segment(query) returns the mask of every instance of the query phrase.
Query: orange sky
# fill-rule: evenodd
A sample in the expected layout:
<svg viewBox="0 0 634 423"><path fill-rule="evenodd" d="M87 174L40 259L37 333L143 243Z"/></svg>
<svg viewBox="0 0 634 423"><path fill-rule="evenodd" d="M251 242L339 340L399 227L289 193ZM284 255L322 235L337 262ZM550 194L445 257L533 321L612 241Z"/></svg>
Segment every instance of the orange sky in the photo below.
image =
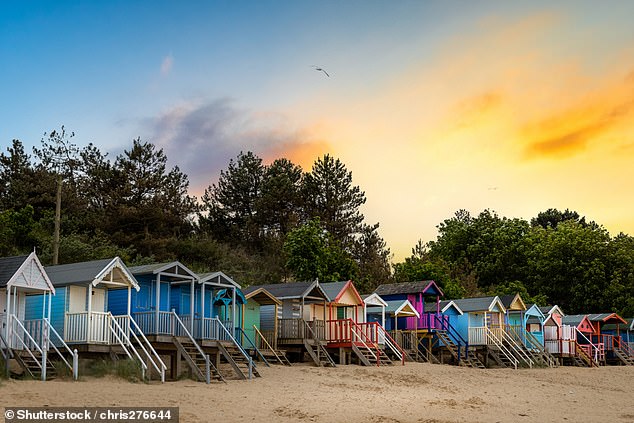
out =
<svg viewBox="0 0 634 423"><path fill-rule="evenodd" d="M439 54L396 75L390 80L350 99L345 92L333 92L295 112L297 119L304 119L313 130L309 134L317 142L289 151L290 158L310 169L316 146L329 151L344 161L369 199L363 211L369 221L382 223L380 230L398 261L408 255L419 238L426 242L436 238L435 226L462 207L476 214L488 207L505 216L529 219L549 207L572 209L604 225L614 235L620 231L634 234L634 221L631 217L634 143L634 50L625 43L595 56L584 49L583 36L573 50L566 50L558 37L569 32L574 23L554 14L544 13L511 22L501 22L495 19L479 22L474 32L462 34L447 42Z"/></svg>

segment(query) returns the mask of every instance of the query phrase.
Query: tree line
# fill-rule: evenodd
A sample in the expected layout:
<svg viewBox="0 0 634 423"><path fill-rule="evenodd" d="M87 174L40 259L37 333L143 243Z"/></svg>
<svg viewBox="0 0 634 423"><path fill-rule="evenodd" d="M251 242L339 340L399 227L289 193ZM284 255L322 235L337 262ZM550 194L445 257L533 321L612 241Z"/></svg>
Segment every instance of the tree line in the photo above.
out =
<svg viewBox="0 0 634 423"><path fill-rule="evenodd" d="M340 160L328 154L318 157L308 172L284 157L267 164L253 152L242 152L231 161L199 199L189 194L189 178L176 166L169 168L166 153L150 142L134 139L128 149L111 159L92 143L80 148L73 144L73 134L62 128L43 135L41 146L28 153L19 139L0 154L0 254L6 256L36 250L45 264L53 261L56 191L61 186L61 230L59 242L59 264L119 256L130 265L179 260L195 271L222 270L244 285L318 279L322 281L353 280L362 293L370 293L378 284L434 278L444 290L447 298L520 292L525 300L543 305L559 304L567 313L613 311L634 316L634 240L623 232L613 238L604 228L573 211L545 210L529 221L498 216L494 211L485 210L475 217L463 209L439 224L437 240L417 243L404 261L392 264L392 253L379 233L379 222L367 222L360 209L366 201L365 193L353 183L352 174Z"/></svg>

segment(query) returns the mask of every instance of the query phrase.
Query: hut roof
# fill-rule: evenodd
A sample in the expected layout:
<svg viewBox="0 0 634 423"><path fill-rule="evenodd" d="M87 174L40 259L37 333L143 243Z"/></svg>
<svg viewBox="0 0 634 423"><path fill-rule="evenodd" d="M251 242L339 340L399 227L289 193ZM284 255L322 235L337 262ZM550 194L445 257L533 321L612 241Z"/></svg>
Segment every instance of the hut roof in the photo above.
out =
<svg viewBox="0 0 634 423"><path fill-rule="evenodd" d="M41 264L35 252L28 255L13 256L0 258L0 287L20 287L26 290L30 290L43 291L55 293L55 289L43 266Z"/></svg>
<svg viewBox="0 0 634 423"><path fill-rule="evenodd" d="M26 255L19 256L5 257L0 258L0 287L5 287L29 256Z"/></svg>
<svg viewBox="0 0 634 423"><path fill-rule="evenodd" d="M379 285L374 292L380 295L410 294L416 294L421 293L431 295L438 295L443 296L444 294L442 291L433 280L424 280L426 281L409 282Z"/></svg>
<svg viewBox="0 0 634 423"><path fill-rule="evenodd" d="M47 266L45 269L54 286L61 286L80 283L91 283L96 286L99 283L122 283L133 286L138 290L138 283L130 271L119 257L61 265Z"/></svg>
<svg viewBox="0 0 634 423"><path fill-rule="evenodd" d="M275 284L259 285L247 287L242 291L246 294L256 289L261 288L265 289L278 299L308 298L329 300L327 295L316 280L312 282L296 282Z"/></svg>
<svg viewBox="0 0 634 423"><path fill-rule="evenodd" d="M502 312L506 311L505 307L497 296L490 296L486 297L469 298L454 300L454 303L464 312L489 311L493 310L495 308L496 304Z"/></svg>

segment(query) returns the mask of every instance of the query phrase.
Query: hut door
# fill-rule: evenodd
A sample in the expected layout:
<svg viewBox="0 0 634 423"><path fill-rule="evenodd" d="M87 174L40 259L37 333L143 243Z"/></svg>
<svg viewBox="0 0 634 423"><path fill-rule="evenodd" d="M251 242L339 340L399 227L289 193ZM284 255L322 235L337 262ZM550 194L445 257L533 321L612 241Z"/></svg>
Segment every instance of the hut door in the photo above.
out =
<svg viewBox="0 0 634 423"><path fill-rule="evenodd" d="M92 295L92 310L99 312L105 312L105 289L93 288Z"/></svg>

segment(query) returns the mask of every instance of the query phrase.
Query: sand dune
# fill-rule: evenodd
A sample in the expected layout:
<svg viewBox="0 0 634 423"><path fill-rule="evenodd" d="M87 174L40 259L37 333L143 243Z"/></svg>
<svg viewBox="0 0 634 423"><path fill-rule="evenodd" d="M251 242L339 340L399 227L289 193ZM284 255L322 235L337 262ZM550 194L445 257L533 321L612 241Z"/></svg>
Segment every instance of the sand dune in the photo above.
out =
<svg viewBox="0 0 634 423"><path fill-rule="evenodd" d="M0 385L2 406L180 406L180 422L297 422L301 421L330 422L415 422L419 423L490 422L576 422L634 422L634 367L606 367L595 369L569 367L523 370L494 369L482 370L442 365L409 363L404 366L369 368L352 365L333 368L319 368L302 365L262 368L263 377L249 382L237 381L207 385L189 380L164 383L131 383L110 377L99 379L85 378L77 382L59 381L46 382L5 380Z"/></svg>

